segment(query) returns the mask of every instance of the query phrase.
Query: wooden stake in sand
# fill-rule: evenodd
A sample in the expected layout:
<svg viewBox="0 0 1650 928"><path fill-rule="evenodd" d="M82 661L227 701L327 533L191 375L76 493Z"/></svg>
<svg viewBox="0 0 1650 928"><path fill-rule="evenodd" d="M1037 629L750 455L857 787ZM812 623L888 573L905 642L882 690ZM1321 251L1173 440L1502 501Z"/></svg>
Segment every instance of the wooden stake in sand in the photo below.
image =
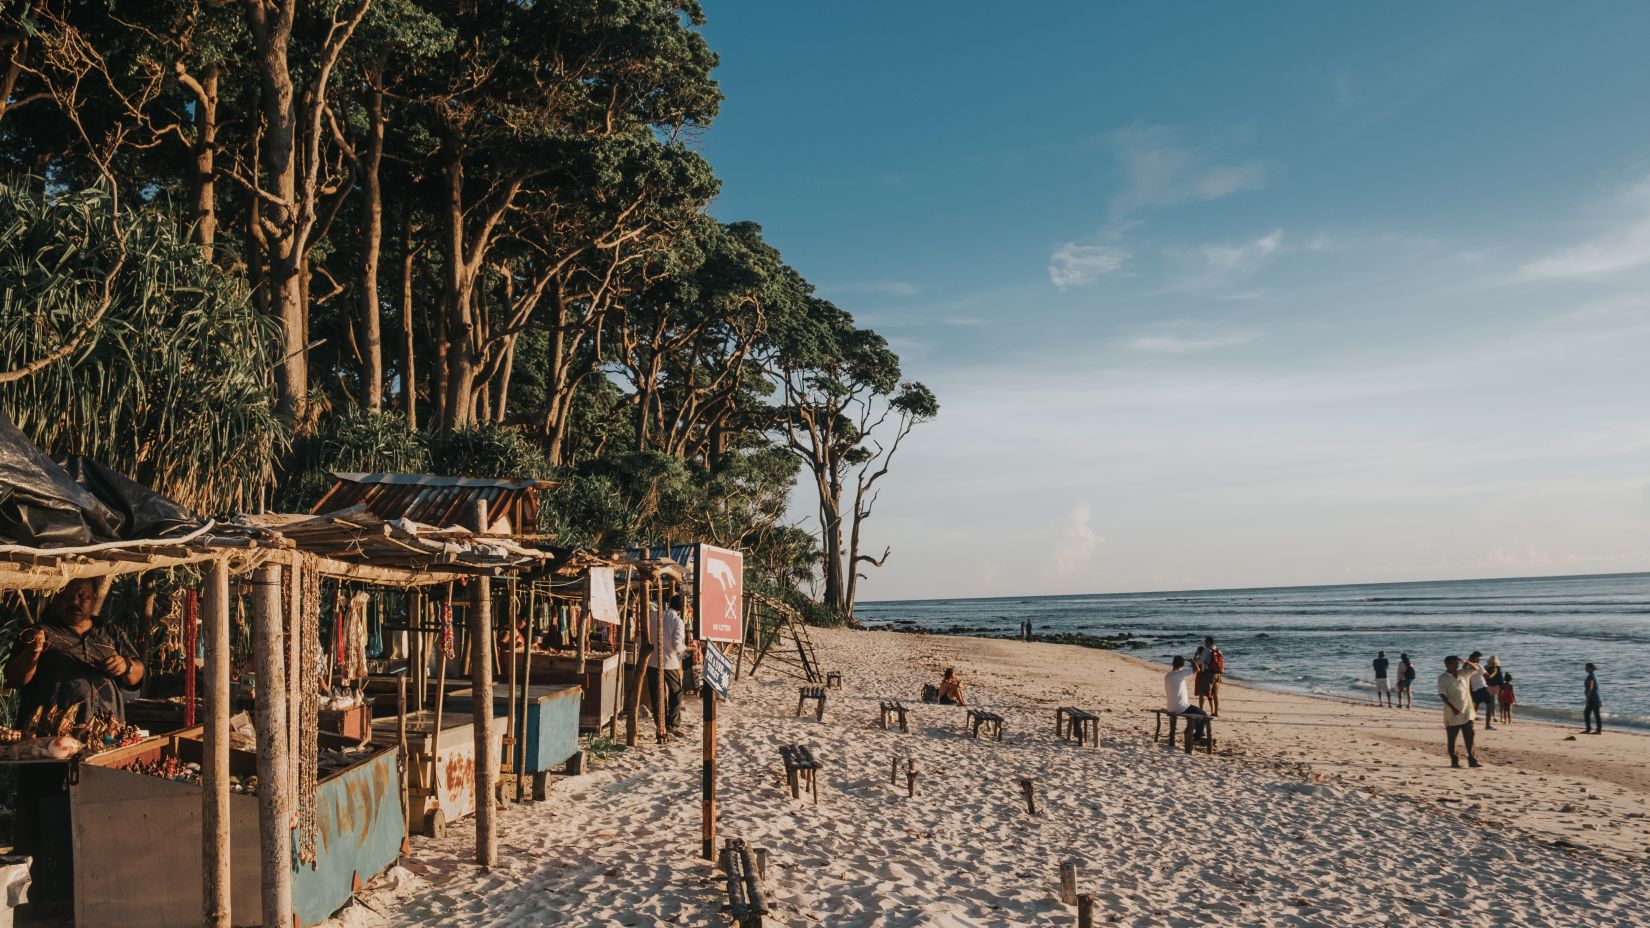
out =
<svg viewBox="0 0 1650 928"><path fill-rule="evenodd" d="M710 861L715 855L716 831L716 753L717 693L706 681L701 687L702 714L702 858Z"/></svg>
<svg viewBox="0 0 1650 928"><path fill-rule="evenodd" d="M1021 778L1019 782L1026 802L1028 815L1037 815L1035 792L1035 781L1031 778Z"/></svg>
<svg viewBox="0 0 1650 928"><path fill-rule="evenodd" d="M1092 894L1081 894L1077 897L1078 915L1078 928L1094 928L1094 898Z"/></svg>
<svg viewBox="0 0 1650 928"><path fill-rule="evenodd" d="M231 921L231 888L229 758L230 643L229 638L230 610L229 567L224 559L212 560L207 575L204 629L205 663L204 688L208 701L205 708L201 781L202 793L202 915L205 928L229 928Z"/></svg>
<svg viewBox="0 0 1650 928"><path fill-rule="evenodd" d="M490 869L497 863L497 834L495 810L500 763L496 746L491 736L494 703L493 694L493 637L490 577L476 577L471 587L470 609L472 692L472 717L475 728L476 856L478 865ZM481 533L488 525L486 500L475 502L473 531Z"/></svg>
<svg viewBox="0 0 1650 928"><path fill-rule="evenodd" d="M1075 905L1078 899L1077 886L1077 864L1073 861L1065 861L1060 866L1060 897L1062 902L1067 905Z"/></svg>
<svg viewBox="0 0 1650 928"><path fill-rule="evenodd" d="M914 797L918 775L916 771L915 763L913 758L907 758L907 776L908 798Z"/></svg>

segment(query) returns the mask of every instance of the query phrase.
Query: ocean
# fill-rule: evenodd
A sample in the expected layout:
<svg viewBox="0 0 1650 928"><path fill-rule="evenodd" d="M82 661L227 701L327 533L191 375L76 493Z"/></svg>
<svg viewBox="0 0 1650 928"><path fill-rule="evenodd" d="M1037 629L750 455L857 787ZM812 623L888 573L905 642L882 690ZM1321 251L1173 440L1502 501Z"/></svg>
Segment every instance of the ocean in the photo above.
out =
<svg viewBox="0 0 1650 928"><path fill-rule="evenodd" d="M1497 656L1513 678L1518 700L1516 716L1580 725L1585 663L1596 663L1606 722L1650 730L1650 573L1562 577L979 599L867 602L856 607L856 616L869 627L892 627L972 634L1017 634L1022 621L1029 618L1037 634L1075 633L1136 636L1128 653L1164 664L1176 654L1191 655L1205 634L1214 636L1225 655L1228 677L1268 689L1373 700L1373 658L1383 649L1396 669L1399 653L1407 653L1416 666L1415 705L1440 706L1434 684L1447 654Z"/></svg>

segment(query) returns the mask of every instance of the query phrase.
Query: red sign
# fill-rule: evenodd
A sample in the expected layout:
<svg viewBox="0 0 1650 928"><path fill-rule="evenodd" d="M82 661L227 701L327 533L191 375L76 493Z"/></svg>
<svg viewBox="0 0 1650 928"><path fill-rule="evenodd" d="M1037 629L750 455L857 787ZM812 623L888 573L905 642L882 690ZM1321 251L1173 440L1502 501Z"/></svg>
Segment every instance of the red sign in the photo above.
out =
<svg viewBox="0 0 1650 928"><path fill-rule="evenodd" d="M707 640L739 644L744 638L742 600L743 556L741 552L700 544L697 551L695 571L695 607L699 621L700 637Z"/></svg>

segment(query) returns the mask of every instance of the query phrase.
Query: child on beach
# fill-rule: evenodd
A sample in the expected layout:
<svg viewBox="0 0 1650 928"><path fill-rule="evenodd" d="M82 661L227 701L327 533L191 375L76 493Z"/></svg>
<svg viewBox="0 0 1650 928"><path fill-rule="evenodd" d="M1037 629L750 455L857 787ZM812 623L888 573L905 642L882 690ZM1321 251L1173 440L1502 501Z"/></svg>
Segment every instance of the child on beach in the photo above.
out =
<svg viewBox="0 0 1650 928"><path fill-rule="evenodd" d="M1516 701L1513 683L1513 675L1503 673L1499 696L1499 701L1501 720L1503 724L1510 724L1512 717L1512 707Z"/></svg>

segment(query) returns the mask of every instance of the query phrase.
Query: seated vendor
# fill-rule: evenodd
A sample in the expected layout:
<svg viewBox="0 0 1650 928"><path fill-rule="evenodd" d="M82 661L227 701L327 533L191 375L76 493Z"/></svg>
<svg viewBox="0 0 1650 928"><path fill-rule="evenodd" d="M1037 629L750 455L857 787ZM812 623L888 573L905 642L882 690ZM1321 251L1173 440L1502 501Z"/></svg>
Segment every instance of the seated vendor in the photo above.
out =
<svg viewBox="0 0 1650 928"><path fill-rule="evenodd" d="M51 710L83 704L77 720L83 722L104 711L124 722L124 689L139 685L146 670L126 635L95 616L97 589L94 580L80 579L71 582L48 603L41 623L25 627L5 666L6 683L20 691L18 718L26 725L37 709Z"/></svg>
<svg viewBox="0 0 1650 928"><path fill-rule="evenodd" d="M946 668L939 686L939 703L947 705L966 705L961 683L953 668Z"/></svg>

